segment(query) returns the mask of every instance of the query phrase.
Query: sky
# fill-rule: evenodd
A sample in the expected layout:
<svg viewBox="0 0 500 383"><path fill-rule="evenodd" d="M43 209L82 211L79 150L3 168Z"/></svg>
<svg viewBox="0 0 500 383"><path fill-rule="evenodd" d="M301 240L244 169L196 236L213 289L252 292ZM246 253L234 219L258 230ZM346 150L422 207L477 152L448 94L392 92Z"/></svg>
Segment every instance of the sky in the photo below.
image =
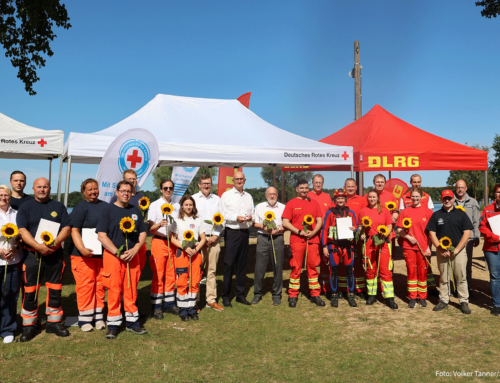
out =
<svg viewBox="0 0 500 383"><path fill-rule="evenodd" d="M362 72L362 114L378 104L396 116L424 130L459 143L490 145L498 129L500 110L498 106L500 73L497 68L500 57L500 19L482 18L474 0L418 1L293 1L143 1L122 0L118 1L65 1L72 26L69 30L55 28L56 38L51 44L54 54L38 72L40 79L34 86L37 96L29 96L8 58L0 54L0 112L27 125L48 130L89 133L104 129L130 116L159 94L207 98L234 99L247 92L252 92L250 110L276 127L319 141L354 121L354 80L347 75L354 63L354 40L360 41ZM7 183L11 170L24 170L30 180L40 176L48 176L49 161L1 159L0 183ZM78 190L82 180L96 175L98 165L72 164L70 191ZM445 186L448 175L447 171L422 171L423 186ZM325 174L325 188L340 187L350 174L346 172L329 172ZM246 168L247 187L265 186L258 168ZM52 166L52 191L56 192L59 164L57 159ZM393 172L391 176L408 181L409 172ZM144 191L153 189L151 176L143 187ZM374 174L364 176L369 180Z"/></svg>

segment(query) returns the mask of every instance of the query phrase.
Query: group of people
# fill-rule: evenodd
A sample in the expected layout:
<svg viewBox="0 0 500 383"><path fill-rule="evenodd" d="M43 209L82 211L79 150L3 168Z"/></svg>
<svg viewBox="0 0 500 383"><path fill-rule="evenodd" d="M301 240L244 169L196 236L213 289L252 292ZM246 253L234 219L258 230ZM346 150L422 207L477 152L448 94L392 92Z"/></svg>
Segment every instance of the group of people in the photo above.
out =
<svg viewBox="0 0 500 383"><path fill-rule="evenodd" d="M399 206L394 195L384 190L386 179L381 173L374 177L374 187L363 197L358 195L356 181L350 178L330 196L323 191L324 178L319 174L314 176L312 192L306 179L297 180L296 196L285 205L279 202L276 187L266 189L266 201L255 206L251 195L244 190L245 176L241 171L234 174L233 188L223 193L221 198L211 192L212 177L202 174L198 184L200 191L193 195L184 195L178 204L173 202L174 182L166 178L160 182L161 197L152 203L137 190L137 173L126 169L110 203L99 200L99 185L95 179L86 179L81 186L84 199L68 214L64 205L51 199L49 181L42 177L33 182L33 197L25 194L26 177L20 170L12 173L9 186L0 184L0 223L1 229L0 268L1 303L0 333L5 344L13 341L16 329L16 310L21 284L23 288L21 317L23 326L20 342L30 341L41 327L38 317L38 295L43 277L47 288L46 307L46 332L65 338L70 332L62 325L63 314L61 302L62 280L65 267L62 244L70 236L71 269L76 283L78 323L82 331L107 330L106 338L115 339L123 322L126 330L138 335L147 333L138 320L142 317L137 305L137 287L147 260L146 238L148 231L152 236L149 261L153 276L151 286L151 306L154 319L161 320L165 314L179 315L182 321L198 320L201 279L206 274L206 307L218 311L232 307L231 288L234 273L236 302L246 305L259 304L263 295L263 279L270 261L273 269L272 304L281 305L283 286L283 264L288 256L291 268L287 305L294 309L298 304L302 269L306 268L309 300L318 306L324 306L323 293L335 308L345 292L349 306L357 307L356 296L370 305L375 304L378 290L382 291L388 308L396 309L392 272L395 241L402 247L407 269L408 308L427 307L427 293L437 295L430 262L431 246L435 246L439 273L439 301L433 311L447 309L451 294L457 294L463 314L471 314L468 304L470 293L473 248L479 245L480 234L485 238L483 248L490 272L493 303L492 314L500 316L500 271L499 250L500 236L493 233L488 219L500 213L500 184L494 187L495 202L484 209L481 217L478 202L468 195L466 183L458 180L454 191L444 190L441 195L442 208L434 213L431 197L421 189L421 177L416 174L411 177L411 188L401 199ZM253 300L247 301L245 293L250 227L256 227L258 235L256 251ZM217 301L216 269L221 249L220 238L224 232L225 243L222 306ZM89 236L96 235L102 246L101 252L87 245ZM285 245L284 232L290 231L290 245ZM103 317L107 289L107 318ZM47 230L40 234L39 225Z"/></svg>

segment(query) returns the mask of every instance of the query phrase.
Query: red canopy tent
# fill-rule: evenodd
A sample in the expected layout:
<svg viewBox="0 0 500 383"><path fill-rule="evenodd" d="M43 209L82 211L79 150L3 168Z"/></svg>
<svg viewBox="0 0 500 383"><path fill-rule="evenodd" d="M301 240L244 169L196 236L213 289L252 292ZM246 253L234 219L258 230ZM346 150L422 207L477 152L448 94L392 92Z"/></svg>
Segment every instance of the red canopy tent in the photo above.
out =
<svg viewBox="0 0 500 383"><path fill-rule="evenodd" d="M324 143L347 146L353 146L354 166L354 171L358 172L373 171L406 171L429 170L484 170L486 179L488 167L488 153L482 150L476 149L448 140L427 132L412 125L391 114L379 105L375 105L371 110L362 117L320 141ZM284 171L317 170L350 170L350 167L328 166L285 167Z"/></svg>

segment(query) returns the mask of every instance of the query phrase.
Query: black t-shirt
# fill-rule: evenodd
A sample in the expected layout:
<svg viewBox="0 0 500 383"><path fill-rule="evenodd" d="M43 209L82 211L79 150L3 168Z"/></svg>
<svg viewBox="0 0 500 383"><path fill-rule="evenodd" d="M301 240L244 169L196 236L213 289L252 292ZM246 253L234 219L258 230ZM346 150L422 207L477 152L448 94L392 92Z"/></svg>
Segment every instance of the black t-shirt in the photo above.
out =
<svg viewBox="0 0 500 383"><path fill-rule="evenodd" d="M454 247L456 247L460 241L465 230L474 230L473 225L466 213L458 209L454 208L448 212L443 208L433 213L426 227L426 230L435 232L438 239L445 237L450 238Z"/></svg>
<svg viewBox="0 0 500 383"><path fill-rule="evenodd" d="M95 203L93 203L83 200L78 204L74 207L70 215L70 220L72 228L80 228L78 229L88 228L86 229L96 228L102 212L104 208L108 207L108 203L103 201L99 200ZM71 255L78 256L82 255L72 241L68 250ZM102 254L98 255L94 255L93 258L102 258Z"/></svg>
<svg viewBox="0 0 500 383"><path fill-rule="evenodd" d="M60 227L58 233L51 233L55 238L62 229L71 225L67 211L65 206L60 202L50 199L46 202L38 202L35 198L29 200L21 205L18 211L17 218L17 225L20 229L22 228L27 229L36 241L38 242L35 237L40 221L42 218L50 221L60 223ZM61 247L55 251L60 252L62 256L62 249Z"/></svg>
<svg viewBox="0 0 500 383"><path fill-rule="evenodd" d="M23 194L25 195L21 198L17 198L11 197L10 205L14 210L18 211L20 206L24 203L32 199L34 199L34 197L27 194Z"/></svg>
<svg viewBox="0 0 500 383"><path fill-rule="evenodd" d="M120 228L120 222L122 218L129 217L134 220L136 227L136 231L131 233L127 233L127 240L129 249L136 245L139 241L139 234L146 231L146 226L143 217L139 208L129 204L126 208L124 208L117 206L113 203L106 206L102 212L99 222L98 221L96 232L102 232L106 233L116 247L119 248L123 245L125 245L125 233L122 232Z"/></svg>
<svg viewBox="0 0 500 383"><path fill-rule="evenodd" d="M139 207L139 200L144 196L142 193L138 192L135 195L131 196L130 200L129 201L129 205ZM116 194L115 194L110 201L110 204L114 204L117 200L117 198Z"/></svg>

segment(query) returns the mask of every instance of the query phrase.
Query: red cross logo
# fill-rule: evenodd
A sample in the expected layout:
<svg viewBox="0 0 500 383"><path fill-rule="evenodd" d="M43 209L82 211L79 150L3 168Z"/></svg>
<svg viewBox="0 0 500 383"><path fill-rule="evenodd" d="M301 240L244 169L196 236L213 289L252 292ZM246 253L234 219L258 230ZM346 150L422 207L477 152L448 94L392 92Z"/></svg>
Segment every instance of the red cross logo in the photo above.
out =
<svg viewBox="0 0 500 383"><path fill-rule="evenodd" d="M131 162L131 168L136 168L136 164L139 163L139 165L142 161L142 157L139 157L138 154L138 150L135 150L134 148L132 155L128 155L126 160Z"/></svg>
<svg viewBox="0 0 500 383"><path fill-rule="evenodd" d="M344 160L348 160L347 159L349 156L345 150L344 153L342 156L344 159Z"/></svg>
<svg viewBox="0 0 500 383"><path fill-rule="evenodd" d="M38 143L43 149L44 145L48 143L49 142L45 141L44 140L42 137L40 141L38 141Z"/></svg>

